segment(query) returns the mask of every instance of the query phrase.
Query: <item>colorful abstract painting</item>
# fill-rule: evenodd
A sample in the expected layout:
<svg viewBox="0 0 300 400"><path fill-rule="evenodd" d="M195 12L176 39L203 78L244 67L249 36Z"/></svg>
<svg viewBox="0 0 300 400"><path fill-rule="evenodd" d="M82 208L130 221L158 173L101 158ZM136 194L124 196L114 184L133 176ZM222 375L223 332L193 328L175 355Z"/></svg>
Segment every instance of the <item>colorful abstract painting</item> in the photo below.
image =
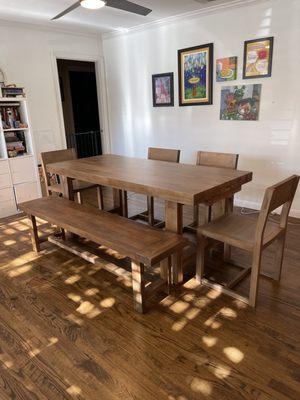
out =
<svg viewBox="0 0 300 400"><path fill-rule="evenodd" d="M254 40L246 41L244 47L244 59L243 78L246 79L266 77L270 77L272 72L272 66L273 44L274 40L273 36L268 38L258 39Z"/></svg>
<svg viewBox="0 0 300 400"><path fill-rule="evenodd" d="M174 106L174 82L173 73L168 73L164 74L152 75L153 97L153 107Z"/></svg>
<svg viewBox="0 0 300 400"><path fill-rule="evenodd" d="M231 81L237 79L237 57L230 57L226 58L218 59L216 63L216 68L217 82Z"/></svg>
<svg viewBox="0 0 300 400"><path fill-rule="evenodd" d="M206 44L208 45L199 46L178 51L179 84L179 102L180 106L212 104L212 73L213 67L212 63L213 57L213 44Z"/></svg>
<svg viewBox="0 0 300 400"><path fill-rule="evenodd" d="M226 86L222 87L221 94L221 104L220 119L223 120L250 121L256 121L259 117L259 112L262 84L254 84L254 85L232 86Z"/></svg>

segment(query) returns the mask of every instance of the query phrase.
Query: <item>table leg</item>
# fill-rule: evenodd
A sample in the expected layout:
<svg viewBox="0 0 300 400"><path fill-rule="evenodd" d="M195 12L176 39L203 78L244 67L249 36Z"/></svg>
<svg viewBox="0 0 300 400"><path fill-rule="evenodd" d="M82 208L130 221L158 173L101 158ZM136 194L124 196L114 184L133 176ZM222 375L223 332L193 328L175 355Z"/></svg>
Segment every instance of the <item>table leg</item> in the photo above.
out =
<svg viewBox="0 0 300 400"><path fill-rule="evenodd" d="M123 195L122 190L114 188L113 189L113 208L114 210L118 210L118 213L121 215L123 215Z"/></svg>
<svg viewBox="0 0 300 400"><path fill-rule="evenodd" d="M182 204L174 203L176 202L166 201L165 204L165 218L166 224L165 229L174 232L178 234L182 234L183 230L183 208ZM172 255L172 284L177 285L183 282L183 278L182 255L182 251L179 251Z"/></svg>
<svg viewBox="0 0 300 400"><path fill-rule="evenodd" d="M231 198L226 198L225 201L225 210L224 215L228 215L232 213L233 211L233 197ZM229 262L231 259L231 246L226 243L224 243L224 255L223 257L225 262Z"/></svg>

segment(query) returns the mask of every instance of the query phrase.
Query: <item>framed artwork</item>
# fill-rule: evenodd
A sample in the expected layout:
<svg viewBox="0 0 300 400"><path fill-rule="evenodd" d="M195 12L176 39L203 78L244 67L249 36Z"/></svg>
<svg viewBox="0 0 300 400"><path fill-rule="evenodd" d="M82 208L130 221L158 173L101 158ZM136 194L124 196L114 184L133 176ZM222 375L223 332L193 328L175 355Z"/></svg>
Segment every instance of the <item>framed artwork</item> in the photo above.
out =
<svg viewBox="0 0 300 400"><path fill-rule="evenodd" d="M163 74L157 74L152 76L153 103L153 107L163 107L174 106L174 73L165 73Z"/></svg>
<svg viewBox="0 0 300 400"><path fill-rule="evenodd" d="M229 57L227 58L217 59L216 66L216 70L217 82L232 81L237 79L237 57Z"/></svg>
<svg viewBox="0 0 300 400"><path fill-rule="evenodd" d="M208 105L212 104L213 71L213 43L184 49L178 51L179 90L179 106Z"/></svg>
<svg viewBox="0 0 300 400"><path fill-rule="evenodd" d="M272 65L273 49L274 37L267 37L269 38L264 38L246 41L244 45L244 55L243 78L245 79L271 77L272 71Z"/></svg>
<svg viewBox="0 0 300 400"><path fill-rule="evenodd" d="M253 84L255 85L232 86L226 86L222 87L221 94L221 98L220 119L223 120L248 121L257 121L259 117L260 102L262 85L260 84Z"/></svg>

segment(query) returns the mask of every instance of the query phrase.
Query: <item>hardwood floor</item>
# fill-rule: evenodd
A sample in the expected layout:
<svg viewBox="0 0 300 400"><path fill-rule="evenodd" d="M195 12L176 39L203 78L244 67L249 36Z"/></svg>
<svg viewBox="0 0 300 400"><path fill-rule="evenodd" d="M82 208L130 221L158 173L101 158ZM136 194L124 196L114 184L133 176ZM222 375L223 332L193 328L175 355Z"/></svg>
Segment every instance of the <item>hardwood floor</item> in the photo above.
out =
<svg viewBox="0 0 300 400"><path fill-rule="evenodd" d="M188 400L209 399L252 400L300 399L300 221L290 219L281 285L261 277L257 309L252 309L237 301L204 287L199 287L192 278L175 294L163 299L159 305L154 305L146 315L138 315L133 311L131 290L124 290L124 284L109 274L48 243L42 244L43 252L38 255L32 252L26 219L22 215L0 221L0 399L52 400L69 399L102 400L120 399L151 400ZM129 194L130 213L136 213L145 208L145 197ZM273 247L265 253L264 264L270 271L272 264ZM249 257L239 251L233 251L235 260L247 263ZM247 289L248 280L238 287L241 293ZM185 208L186 217L192 219L192 210ZM43 224L42 229L46 234L52 228ZM159 202L154 209L160 214L162 209ZM86 201L94 202L91 195ZM214 262L219 263L217 255Z"/></svg>

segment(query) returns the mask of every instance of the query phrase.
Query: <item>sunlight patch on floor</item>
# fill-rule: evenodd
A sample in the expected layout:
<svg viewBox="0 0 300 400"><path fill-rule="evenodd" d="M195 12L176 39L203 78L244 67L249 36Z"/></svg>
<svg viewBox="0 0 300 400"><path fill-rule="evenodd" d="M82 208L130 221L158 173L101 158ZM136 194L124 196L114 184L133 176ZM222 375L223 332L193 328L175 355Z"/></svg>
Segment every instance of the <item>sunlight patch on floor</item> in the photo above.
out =
<svg viewBox="0 0 300 400"><path fill-rule="evenodd" d="M229 360L236 364L240 363L244 358L244 353L235 347L227 347L223 349L224 354L226 355Z"/></svg>
<svg viewBox="0 0 300 400"><path fill-rule="evenodd" d="M10 278L14 278L19 276L28 272L32 269L32 265L28 264L30 265L25 265L17 268L13 270L8 272L7 274Z"/></svg>
<svg viewBox="0 0 300 400"><path fill-rule="evenodd" d="M2 353L1 355L0 353L0 361L4 366L4 367L9 369L13 367L14 365L13 361L11 360L10 356L9 356L6 354Z"/></svg>
<svg viewBox="0 0 300 400"><path fill-rule="evenodd" d="M207 336L203 336L202 339L202 341L206 346L210 348L211 347L215 346L218 341L219 340L215 337Z"/></svg>
<svg viewBox="0 0 300 400"><path fill-rule="evenodd" d="M199 393L200 393L205 396L209 396L212 392L212 385L208 382L205 380L201 379L197 377L193 377L190 382L190 387L194 392Z"/></svg>
<svg viewBox="0 0 300 400"><path fill-rule="evenodd" d="M81 394L82 391L81 388L75 385L70 386L67 390L66 390L68 394L73 395L71 396L76 396Z"/></svg>
<svg viewBox="0 0 300 400"><path fill-rule="evenodd" d="M219 379L226 379L229 375L230 377L231 372L231 368L225 365L218 364L214 366L210 366L209 368L214 375Z"/></svg>
<svg viewBox="0 0 300 400"><path fill-rule="evenodd" d="M11 239L9 240L2 241L4 242L2 243L6 246L10 246L17 243L16 242L16 241Z"/></svg>
<svg viewBox="0 0 300 400"><path fill-rule="evenodd" d="M69 285L71 285L77 282L81 279L81 276L77 274L76 274L74 275L73 275L66 279L65 280L64 282Z"/></svg>
<svg viewBox="0 0 300 400"><path fill-rule="evenodd" d="M84 292L85 296L90 297L96 295L98 292L99 294L99 289L97 288L90 288L88 289Z"/></svg>
<svg viewBox="0 0 300 400"><path fill-rule="evenodd" d="M81 296L78 295L74 293L68 293L67 296L68 298L77 303L78 303L82 300Z"/></svg>
<svg viewBox="0 0 300 400"><path fill-rule="evenodd" d="M75 315L71 313L72 314L70 314L65 318L69 321L76 324L76 325L81 326L85 323L84 322L83 319L82 319Z"/></svg>
<svg viewBox="0 0 300 400"><path fill-rule="evenodd" d="M103 299L100 303L100 306L104 308L108 308L113 307L113 306L115 303L115 299L110 297L110 298Z"/></svg>

